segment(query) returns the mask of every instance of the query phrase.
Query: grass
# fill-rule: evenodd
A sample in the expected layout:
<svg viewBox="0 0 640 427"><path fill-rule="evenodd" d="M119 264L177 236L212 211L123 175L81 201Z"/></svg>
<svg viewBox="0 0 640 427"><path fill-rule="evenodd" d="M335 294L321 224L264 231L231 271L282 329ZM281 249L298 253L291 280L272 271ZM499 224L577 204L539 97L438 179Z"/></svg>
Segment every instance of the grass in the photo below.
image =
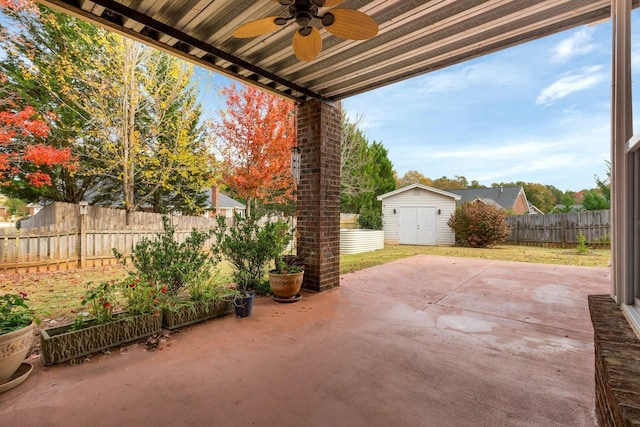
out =
<svg viewBox="0 0 640 427"><path fill-rule="evenodd" d="M596 267L607 267L610 260L610 250L591 250L585 254L580 254L574 249L555 249L519 246L501 246L485 249L450 247L407 246L388 246L382 250L366 253L341 256L341 274L347 273L416 255L434 255L511 261ZM81 302L88 282L98 283L105 280L118 280L126 277L126 271L119 265L78 270L18 274L0 274L0 293L9 293L26 292L30 301L30 306L45 315L40 317L62 320L74 318L77 312L81 311ZM221 281L229 281L232 270L228 263L222 261L219 265Z"/></svg>
<svg viewBox="0 0 640 427"><path fill-rule="evenodd" d="M597 267L607 267L610 260L610 250L590 250L586 253L579 253L575 250L569 249L558 249L522 246L499 246L492 248L438 247L428 246L415 246L399 245L397 246L387 246L382 250L366 253L341 256L341 274L355 271L415 255L432 255L487 259L522 262Z"/></svg>

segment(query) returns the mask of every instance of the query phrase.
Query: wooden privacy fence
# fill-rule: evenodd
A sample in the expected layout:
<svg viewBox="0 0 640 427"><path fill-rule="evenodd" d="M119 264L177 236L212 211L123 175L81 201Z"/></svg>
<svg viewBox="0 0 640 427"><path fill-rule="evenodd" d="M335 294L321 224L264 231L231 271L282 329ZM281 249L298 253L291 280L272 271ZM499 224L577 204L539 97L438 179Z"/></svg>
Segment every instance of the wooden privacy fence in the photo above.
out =
<svg viewBox="0 0 640 427"><path fill-rule="evenodd" d="M117 263L113 253L114 248L126 255L130 254L132 246L144 238L153 239L157 233L162 232L162 214L138 212L130 214L129 225L126 221L126 213L121 210L101 207L87 206L86 213L81 215L79 205L55 203L44 208L31 219L21 222L21 230L7 229L0 229L0 272L24 272L61 270L108 265ZM170 223L176 226L176 238L180 243L189 235L192 229L207 230L216 227L216 218L180 216L168 216ZM214 240L210 239L205 245L205 249L209 249Z"/></svg>
<svg viewBox="0 0 640 427"><path fill-rule="evenodd" d="M507 241L512 244L553 247L575 247L578 243L578 235L582 231L588 245L595 248L608 248L610 244L610 210L600 210L538 215L520 215L508 216L507 220L511 229L511 234Z"/></svg>

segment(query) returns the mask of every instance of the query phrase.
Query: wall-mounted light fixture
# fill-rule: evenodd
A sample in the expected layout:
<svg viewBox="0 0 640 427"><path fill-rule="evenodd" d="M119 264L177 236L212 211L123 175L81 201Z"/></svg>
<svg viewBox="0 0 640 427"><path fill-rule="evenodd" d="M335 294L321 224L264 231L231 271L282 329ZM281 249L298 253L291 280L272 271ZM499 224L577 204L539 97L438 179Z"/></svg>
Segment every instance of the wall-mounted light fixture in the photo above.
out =
<svg viewBox="0 0 640 427"><path fill-rule="evenodd" d="M438 209L437 212L439 216L441 213L441 209Z"/></svg>
<svg viewBox="0 0 640 427"><path fill-rule="evenodd" d="M395 207L393 210L393 214L396 214L396 210Z"/></svg>
<svg viewBox="0 0 640 427"><path fill-rule="evenodd" d="M291 173L294 185L298 185L300 181L300 173L301 153L301 149L297 146L291 147Z"/></svg>

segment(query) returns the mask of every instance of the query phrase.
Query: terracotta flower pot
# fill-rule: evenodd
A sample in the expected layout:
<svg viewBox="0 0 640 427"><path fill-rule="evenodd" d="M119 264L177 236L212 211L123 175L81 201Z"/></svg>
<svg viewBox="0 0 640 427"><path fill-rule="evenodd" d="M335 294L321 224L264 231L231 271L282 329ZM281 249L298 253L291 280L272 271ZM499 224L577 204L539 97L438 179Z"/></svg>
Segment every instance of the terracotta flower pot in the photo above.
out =
<svg viewBox="0 0 640 427"><path fill-rule="evenodd" d="M12 332L0 335L0 384L4 383L9 380L19 367L24 360L31 346L33 338L33 333L34 323L30 325Z"/></svg>
<svg viewBox="0 0 640 427"><path fill-rule="evenodd" d="M269 272L269 281L272 292L276 297L284 299L294 298L300 291L303 280L304 271L297 273L278 274L273 272Z"/></svg>

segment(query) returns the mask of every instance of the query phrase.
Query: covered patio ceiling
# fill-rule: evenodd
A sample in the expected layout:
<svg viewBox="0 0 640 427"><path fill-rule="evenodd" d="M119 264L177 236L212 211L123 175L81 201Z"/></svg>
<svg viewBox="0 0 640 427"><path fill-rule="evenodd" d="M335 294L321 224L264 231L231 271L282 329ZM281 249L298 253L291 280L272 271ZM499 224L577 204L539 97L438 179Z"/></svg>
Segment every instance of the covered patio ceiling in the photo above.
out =
<svg viewBox="0 0 640 427"><path fill-rule="evenodd" d="M585 24L610 18L611 0L345 0L337 8L356 9L369 15L380 25L377 37L363 41L344 40L329 33L315 20L323 38L323 47L319 56L311 62L301 62L295 56L290 43L297 25L293 22L276 31L263 36L245 39L236 38L231 35L237 27L249 21L274 15L287 16L287 8L272 0L198 0L181 2L170 0L39 0L40 2L117 31L145 43L169 52L209 69L268 90L297 101L316 99L335 101L445 67L495 51ZM633 8L640 6L640 0L633 0ZM330 9L322 7L320 14Z"/></svg>

